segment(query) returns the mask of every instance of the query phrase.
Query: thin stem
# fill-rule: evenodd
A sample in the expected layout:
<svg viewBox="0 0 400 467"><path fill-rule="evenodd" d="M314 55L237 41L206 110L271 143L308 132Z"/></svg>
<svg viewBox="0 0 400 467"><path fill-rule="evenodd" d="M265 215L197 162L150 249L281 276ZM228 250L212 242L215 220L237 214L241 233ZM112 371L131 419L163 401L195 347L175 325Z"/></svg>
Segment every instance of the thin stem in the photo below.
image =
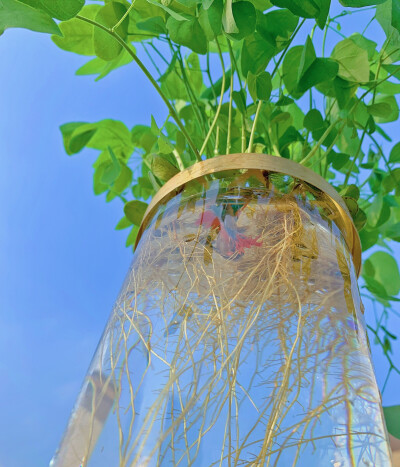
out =
<svg viewBox="0 0 400 467"><path fill-rule="evenodd" d="M325 27L324 32L322 44L322 57L326 56L325 55L325 48L326 44L327 36L328 31L331 20L332 19L328 18L327 23Z"/></svg>
<svg viewBox="0 0 400 467"><path fill-rule="evenodd" d="M330 125L323 134L317 143L311 150L300 162L300 164L304 165L306 163L311 159L318 150L325 140L329 135L334 128L341 120L342 119L338 119L330 124Z"/></svg>
<svg viewBox="0 0 400 467"><path fill-rule="evenodd" d="M153 58L147 49L144 42L141 43L141 44L146 54L154 67L159 75L160 78L162 74L160 70L157 65L153 59Z"/></svg>
<svg viewBox="0 0 400 467"><path fill-rule="evenodd" d="M163 92L158 84L149 71L136 54L122 38L115 32L97 22L77 14L76 18L86 22L105 31L113 37L126 50L146 76L165 103L171 115L184 135L197 160L202 160L194 143L190 137L175 110Z"/></svg>
<svg viewBox="0 0 400 467"><path fill-rule="evenodd" d="M289 41L279 58L275 65L274 69L271 74L271 77L273 77L278 69L286 53L295 37L304 23L306 19L304 18L292 35Z"/></svg>
<svg viewBox="0 0 400 467"><path fill-rule="evenodd" d="M158 49L154 45L151 41L149 44L158 55L164 62L165 64L169 65L170 63Z"/></svg>
<svg viewBox="0 0 400 467"><path fill-rule="evenodd" d="M183 82L185 86L187 94L196 114L197 119L200 126L204 137L206 130L206 125L202 114L200 109L198 100L193 89L189 80L186 73L184 64L183 59L180 52L180 48L178 47L177 51L177 56L182 75L183 78L179 77ZM175 52L171 40L170 45L171 49Z"/></svg>
<svg viewBox="0 0 400 467"><path fill-rule="evenodd" d="M209 52L208 50L207 54L206 73L209 79L211 87L216 104L217 104L217 97L211 75L210 71Z"/></svg>
<svg viewBox="0 0 400 467"><path fill-rule="evenodd" d="M270 76L273 77L279 67L282 60L298 32L306 20L304 18L300 24L294 32L289 40L287 45L276 63L275 67ZM257 106L257 108L251 131L249 144L247 152L251 152L253 148L256 127L263 101L260 100Z"/></svg>
<svg viewBox="0 0 400 467"><path fill-rule="evenodd" d="M200 155L203 153L207 145L209 139L213 131L219 116L221 110L223 98L225 91L225 85L226 79L225 68L222 54L220 46L217 37L215 37L215 41L217 46L221 64L223 76L222 74L222 83L220 99L214 118L206 137L200 150Z"/></svg>
<svg viewBox="0 0 400 467"><path fill-rule="evenodd" d="M219 154L219 139L220 129L221 128L217 127L216 132L215 145L214 152L214 156L218 156Z"/></svg>
<svg viewBox="0 0 400 467"><path fill-rule="evenodd" d="M232 54L232 50L231 48L229 39L227 39L227 41L229 45L229 53L231 62L231 66L230 89L229 107L228 116L228 125L227 136L226 153L230 155L231 145L231 141L232 119L232 113L233 91L233 83L234 73L235 69Z"/></svg>
<svg viewBox="0 0 400 467"><path fill-rule="evenodd" d="M241 116L241 152L244 153L246 149L246 142L245 123L245 118L243 114Z"/></svg>
<svg viewBox="0 0 400 467"><path fill-rule="evenodd" d="M249 153L251 153L253 149L253 146L255 134L257 123L261 109L263 101L261 99L258 103L255 116L253 123L251 132L250 137L249 144L248 148L246 152Z"/></svg>
<svg viewBox="0 0 400 467"><path fill-rule="evenodd" d="M122 23L129 14L133 8L136 1L137 0L132 0L132 2L131 4L125 13L117 23L111 28L111 32L114 32Z"/></svg>

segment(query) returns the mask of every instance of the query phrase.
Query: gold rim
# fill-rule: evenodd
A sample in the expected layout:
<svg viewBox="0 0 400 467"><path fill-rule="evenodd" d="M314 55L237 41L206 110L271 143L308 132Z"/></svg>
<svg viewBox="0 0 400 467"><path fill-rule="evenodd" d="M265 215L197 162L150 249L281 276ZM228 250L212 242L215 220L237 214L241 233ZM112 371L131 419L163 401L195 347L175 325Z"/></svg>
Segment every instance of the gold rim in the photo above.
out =
<svg viewBox="0 0 400 467"><path fill-rule="evenodd" d="M229 170L249 169L254 170L265 170L285 174L301 180L314 186L325 193L331 200L337 209L343 222L343 234L347 245L352 255L357 275L361 272L361 245L359 236L345 202L337 192L324 178L313 171L291 160L270 155L250 153L252 154L233 154L220 156L199 162L177 174L163 185L154 196L145 213L140 226L135 245L135 250L142 235L159 203L170 194L177 193L181 187L190 181L209 174Z"/></svg>

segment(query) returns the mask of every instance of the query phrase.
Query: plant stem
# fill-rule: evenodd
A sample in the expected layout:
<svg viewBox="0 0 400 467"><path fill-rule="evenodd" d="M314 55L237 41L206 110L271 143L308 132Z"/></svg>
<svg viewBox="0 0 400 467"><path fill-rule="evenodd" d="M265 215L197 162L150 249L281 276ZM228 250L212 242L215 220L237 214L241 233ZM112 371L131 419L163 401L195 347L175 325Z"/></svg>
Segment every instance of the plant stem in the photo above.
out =
<svg viewBox="0 0 400 467"><path fill-rule="evenodd" d="M231 62L231 66L230 89L229 107L228 116L228 125L227 136L226 153L230 155L231 145L231 141L232 119L232 112L233 90L233 83L234 73L235 69L232 54L232 50L231 48L229 39L227 39L227 41L229 45L229 53Z"/></svg>
<svg viewBox="0 0 400 467"><path fill-rule="evenodd" d="M298 32L306 20L304 18L300 24L294 32L288 42L284 50L278 60L271 75L272 78L279 67L282 60ZM257 106L257 108L251 131L249 144L247 152L251 152L253 148L253 145L257 123L260 112L262 105L262 101L260 100Z"/></svg>
<svg viewBox="0 0 400 467"><path fill-rule="evenodd" d="M200 161L201 159L197 148L187 132L184 126L177 115L176 111L163 92L158 84L149 71L135 53L123 39L117 33L95 21L77 14L76 18L88 23L103 30L115 38L116 41L120 43L122 47L126 50L146 76L165 103L171 115L184 135L197 160Z"/></svg>
<svg viewBox="0 0 400 467"><path fill-rule="evenodd" d="M241 152L244 153L246 149L246 142L245 123L245 118L243 114L241 116Z"/></svg>
<svg viewBox="0 0 400 467"><path fill-rule="evenodd" d="M156 70L160 78L162 74L160 70L157 65L153 59L153 58L147 49L145 45L145 42L142 42L141 44L145 52L152 64Z"/></svg>
<svg viewBox="0 0 400 467"><path fill-rule="evenodd" d="M326 56L325 55L325 48L326 44L327 36L328 31L331 20L329 17L328 17L326 26L325 26L323 38L322 45L322 57Z"/></svg>
<svg viewBox="0 0 400 467"><path fill-rule="evenodd" d="M131 4L125 13L117 23L111 28L111 32L114 32L122 23L129 14L133 8L136 1L137 0L132 0L132 2Z"/></svg>
<svg viewBox="0 0 400 467"><path fill-rule="evenodd" d="M218 156L219 154L219 139L220 129L221 128L217 127L216 132L215 146L214 151L214 156Z"/></svg>
<svg viewBox="0 0 400 467"><path fill-rule="evenodd" d="M304 18L294 32L290 38L287 45L286 46L275 65L274 69L271 74L271 77L273 77L278 69L286 53L295 37L306 20L305 18Z"/></svg>
<svg viewBox="0 0 400 467"><path fill-rule="evenodd" d="M261 109L263 101L261 99L258 103L255 116L253 123L251 132L250 137L249 144L248 148L246 152L249 153L251 153L253 149L253 146L255 134L257 123Z"/></svg>
<svg viewBox="0 0 400 467"><path fill-rule="evenodd" d="M317 143L305 157L300 161L300 164L304 165L305 164L311 159L318 150L325 140L329 135L334 128L341 120L342 119L338 119L330 124L330 125L323 134Z"/></svg>
<svg viewBox="0 0 400 467"><path fill-rule="evenodd" d="M174 155L179 167L180 171L183 171L185 168L183 162L179 153L175 148L173 151L173 153Z"/></svg>
<svg viewBox="0 0 400 467"><path fill-rule="evenodd" d="M214 97L216 105L217 105L217 97L211 75L210 71L209 52L208 50L207 52L207 62L206 67L207 65L206 72L206 73L209 79L212 90Z"/></svg>
<svg viewBox="0 0 400 467"><path fill-rule="evenodd" d="M222 68L222 83L220 99L214 118L206 137L200 150L200 155L203 154L205 148L217 122L222 105L223 98L225 91L225 85L226 79L225 68L222 54L220 46L217 37L215 37L215 41L217 46Z"/></svg>

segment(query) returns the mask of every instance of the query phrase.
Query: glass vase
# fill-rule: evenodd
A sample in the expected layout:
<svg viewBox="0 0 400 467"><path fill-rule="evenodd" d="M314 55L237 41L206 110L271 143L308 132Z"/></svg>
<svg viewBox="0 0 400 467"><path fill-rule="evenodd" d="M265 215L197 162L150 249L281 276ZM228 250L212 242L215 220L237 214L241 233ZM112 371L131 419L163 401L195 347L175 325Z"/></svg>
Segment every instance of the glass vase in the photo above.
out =
<svg viewBox="0 0 400 467"><path fill-rule="evenodd" d="M247 155L221 157L200 163L171 180L154 199L145 217L131 267L88 372L62 442L52 462L52 467L214 466L391 467L390 451L382 413L380 396L373 370L357 282L360 261L359 240L344 204L325 181L293 162L267 156Z"/></svg>

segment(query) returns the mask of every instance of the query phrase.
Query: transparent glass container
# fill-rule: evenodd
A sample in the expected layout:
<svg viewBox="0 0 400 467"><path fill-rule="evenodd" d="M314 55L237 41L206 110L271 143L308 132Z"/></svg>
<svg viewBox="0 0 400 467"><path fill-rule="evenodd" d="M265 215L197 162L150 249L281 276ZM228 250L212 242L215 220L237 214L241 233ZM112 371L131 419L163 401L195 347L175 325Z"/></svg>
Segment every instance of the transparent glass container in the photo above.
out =
<svg viewBox="0 0 400 467"><path fill-rule="evenodd" d="M373 371L354 266L335 205L325 193L307 183L289 176L258 170L228 170L189 181L157 204L138 244L130 270L94 357L59 449L51 464L55 467L212 466L391 467L390 452L382 412L380 395Z"/></svg>

